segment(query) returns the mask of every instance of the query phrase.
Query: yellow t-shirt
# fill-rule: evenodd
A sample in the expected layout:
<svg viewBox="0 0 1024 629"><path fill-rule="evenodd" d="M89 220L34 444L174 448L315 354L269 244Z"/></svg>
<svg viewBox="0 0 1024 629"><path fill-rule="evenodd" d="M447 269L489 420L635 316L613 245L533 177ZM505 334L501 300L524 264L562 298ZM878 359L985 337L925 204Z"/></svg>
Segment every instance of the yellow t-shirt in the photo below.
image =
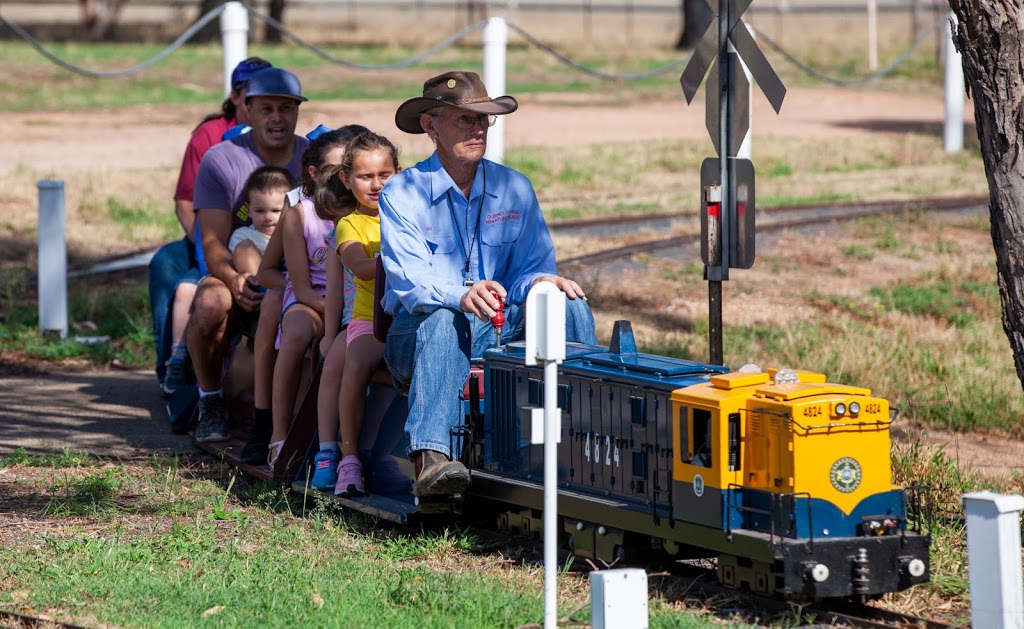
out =
<svg viewBox="0 0 1024 629"><path fill-rule="evenodd" d="M380 253L380 223L379 216L371 216L356 210L338 221L336 228L338 246L349 241L356 241L361 243L368 258ZM361 279L353 275L356 285L356 295L353 307L353 319L368 321L373 321L374 307L373 303L374 289L374 281Z"/></svg>

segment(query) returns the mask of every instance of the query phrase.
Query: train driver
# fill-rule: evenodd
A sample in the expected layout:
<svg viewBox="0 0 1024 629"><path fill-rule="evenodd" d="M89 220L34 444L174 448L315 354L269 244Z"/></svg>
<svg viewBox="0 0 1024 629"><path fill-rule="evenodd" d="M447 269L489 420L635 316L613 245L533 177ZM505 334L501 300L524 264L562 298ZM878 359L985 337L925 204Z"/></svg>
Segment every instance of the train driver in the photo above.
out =
<svg viewBox="0 0 1024 629"><path fill-rule="evenodd" d="M413 491L416 496L443 496L464 491L470 479L451 436L451 429L464 421L459 395L470 371L470 357L478 357L497 342L489 321L503 301L506 319L501 342L521 340L525 333L524 309L527 292L539 280L551 281L567 295L566 340L596 344L594 321L583 290L575 281L556 275L554 247L531 182L522 173L484 158L488 131L498 115L513 113L519 105L513 96L490 98L480 77L474 72L452 71L426 80L422 96L406 100L396 111L396 126L408 134L426 133L436 146L432 156L390 178L380 196L382 256L387 277L382 306L394 319L386 339L385 358L398 391L408 395L409 453L417 471Z"/></svg>

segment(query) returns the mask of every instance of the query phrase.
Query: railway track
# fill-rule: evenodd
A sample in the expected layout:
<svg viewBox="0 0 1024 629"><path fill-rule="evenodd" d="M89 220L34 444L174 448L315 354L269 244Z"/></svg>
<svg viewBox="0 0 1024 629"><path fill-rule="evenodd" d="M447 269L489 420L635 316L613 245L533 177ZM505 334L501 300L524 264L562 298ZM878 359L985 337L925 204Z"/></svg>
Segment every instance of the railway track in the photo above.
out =
<svg viewBox="0 0 1024 629"><path fill-rule="evenodd" d="M60 622L49 618L33 616L4 610L0 610L0 627L7 629L85 629L83 626Z"/></svg>
<svg viewBox="0 0 1024 629"><path fill-rule="evenodd" d="M672 234L571 257L564 257L559 260L559 269L565 269L626 258L639 253L648 253L671 247L689 244L699 244L699 224L694 228L699 216L695 210L678 212L636 215L623 215L553 222L549 224L552 234L557 237L599 238L609 236L620 238L625 234L634 234L645 231ZM818 205L784 206L759 209L758 232L769 232L837 221L852 220L869 216L914 211L951 211L986 205L989 198L980 196L970 196L909 200L870 202L855 202ZM94 261L88 268L74 270L68 275L73 278L122 274L132 274L146 268L154 249L142 249Z"/></svg>
<svg viewBox="0 0 1024 629"><path fill-rule="evenodd" d="M761 619L770 618L771 625L809 627L852 627L860 629L952 629L963 625L909 615L879 608L871 605L846 602L834 602L825 606L814 603L803 604L731 589L724 586L716 581L714 569L685 562L680 562L666 573L693 583L687 590L687 597L696 599L709 607L716 608L715 601L727 601L728 609L742 614L748 609L752 617Z"/></svg>
<svg viewBox="0 0 1024 629"><path fill-rule="evenodd" d="M621 234L630 229L634 231L644 228L662 233L670 231L671 235L631 243L559 260L559 270L575 268L627 258L637 254L653 252L668 248L700 244L699 225L694 226L697 214L689 212L642 216L585 220L552 225L552 233L558 236L597 237L607 233ZM911 211L934 212L955 211L987 205L987 197L969 197L948 197L928 199L834 204L823 206L795 206L764 209L759 211L758 231L764 233L869 217Z"/></svg>

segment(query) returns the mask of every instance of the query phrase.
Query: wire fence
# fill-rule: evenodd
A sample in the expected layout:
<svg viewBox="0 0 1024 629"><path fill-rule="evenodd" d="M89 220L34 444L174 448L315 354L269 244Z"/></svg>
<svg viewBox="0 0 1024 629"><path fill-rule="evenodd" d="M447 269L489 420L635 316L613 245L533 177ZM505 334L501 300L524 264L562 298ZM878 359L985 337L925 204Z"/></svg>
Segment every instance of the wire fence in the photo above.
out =
<svg viewBox="0 0 1024 629"><path fill-rule="evenodd" d="M325 62L353 69L373 71L389 71L415 66L464 40L471 34L484 28L486 20L467 25L436 44L403 60L384 64L372 64L360 63L339 57L304 39L277 20L251 7L245 7L252 18L263 22ZM71 72L97 79L125 78L142 72L166 59L225 11L225 5L220 5L201 17L165 48L151 58L130 68L114 71L95 70L71 63L55 54L35 38L24 28L0 14L0 22L50 61ZM786 61L811 78L838 86L856 86L878 80L893 72L934 35L941 32L948 18L944 15L922 32L912 44L885 67L860 77L846 78L832 76L801 61L792 53L771 39L763 32L757 30L757 37ZM508 22L509 29L520 36L530 45L553 57L556 61L582 74L604 80L625 81L641 80L682 69L691 56L687 53L667 64L644 72L607 72L585 65L558 51L555 46L544 42L513 22Z"/></svg>

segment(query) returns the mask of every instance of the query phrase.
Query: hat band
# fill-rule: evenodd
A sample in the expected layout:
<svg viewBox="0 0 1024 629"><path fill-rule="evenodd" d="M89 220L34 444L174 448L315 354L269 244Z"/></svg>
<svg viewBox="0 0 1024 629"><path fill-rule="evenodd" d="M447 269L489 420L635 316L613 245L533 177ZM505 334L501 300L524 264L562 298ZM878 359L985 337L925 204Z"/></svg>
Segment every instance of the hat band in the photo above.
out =
<svg viewBox="0 0 1024 629"><path fill-rule="evenodd" d="M441 96L437 96L436 100L449 103L455 105L474 104L486 102L494 102L490 97L475 98L469 99L461 99L453 101L444 101Z"/></svg>

